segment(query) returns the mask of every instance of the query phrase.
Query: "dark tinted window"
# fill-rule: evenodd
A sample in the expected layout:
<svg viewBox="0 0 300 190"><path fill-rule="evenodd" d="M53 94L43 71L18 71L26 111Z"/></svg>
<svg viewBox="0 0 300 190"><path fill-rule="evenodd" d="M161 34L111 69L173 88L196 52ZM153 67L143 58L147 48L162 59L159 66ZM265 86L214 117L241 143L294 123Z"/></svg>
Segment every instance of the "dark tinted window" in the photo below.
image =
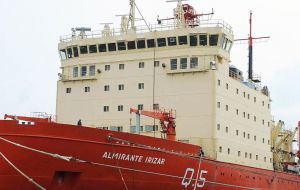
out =
<svg viewBox="0 0 300 190"><path fill-rule="evenodd" d="M88 53L88 49L87 46L80 46L80 54L87 54Z"/></svg>
<svg viewBox="0 0 300 190"><path fill-rule="evenodd" d="M218 44L218 35L210 35L209 40L210 47L211 46L217 46Z"/></svg>
<svg viewBox="0 0 300 190"><path fill-rule="evenodd" d="M67 48L67 56L68 58L72 58L73 57L72 48Z"/></svg>
<svg viewBox="0 0 300 190"><path fill-rule="evenodd" d="M166 46L166 39L164 38L158 38L157 41L158 47L162 47Z"/></svg>
<svg viewBox="0 0 300 190"><path fill-rule="evenodd" d="M197 46L198 45L197 42L197 35L190 35L190 46Z"/></svg>
<svg viewBox="0 0 300 190"><path fill-rule="evenodd" d="M97 53L97 46L95 45L90 45L89 48L89 53Z"/></svg>
<svg viewBox="0 0 300 190"><path fill-rule="evenodd" d="M200 46L206 46L207 44L207 35L205 34L200 34L199 37L199 42Z"/></svg>
<svg viewBox="0 0 300 190"><path fill-rule="evenodd" d="M187 36L179 36L178 38L179 42L179 45L186 45L188 43L187 40Z"/></svg>
<svg viewBox="0 0 300 190"><path fill-rule="evenodd" d="M147 42L147 46L148 48L152 48L155 47L155 43L154 39L148 39Z"/></svg>
<svg viewBox="0 0 300 190"><path fill-rule="evenodd" d="M177 41L176 37L168 37L168 46L173 46L177 45Z"/></svg>
<svg viewBox="0 0 300 190"><path fill-rule="evenodd" d="M106 52L107 51L106 44L99 44L99 52Z"/></svg>
<svg viewBox="0 0 300 190"><path fill-rule="evenodd" d="M137 47L138 49L142 49L146 47L145 40L138 40L137 43ZM148 45L148 47L149 47L149 46Z"/></svg>
<svg viewBox="0 0 300 190"><path fill-rule="evenodd" d="M119 51L126 50L126 47L125 42L118 42L117 45L118 45L118 49Z"/></svg>
<svg viewBox="0 0 300 190"><path fill-rule="evenodd" d="M116 51L116 44L114 43L109 43L108 46L108 50L111 51Z"/></svg>
<svg viewBox="0 0 300 190"><path fill-rule="evenodd" d="M135 41L131 41L127 42L127 44L128 50L135 49L136 49Z"/></svg>
<svg viewBox="0 0 300 190"><path fill-rule="evenodd" d="M74 57L78 57L79 56L78 51L78 47L76 46L74 47L73 48Z"/></svg>

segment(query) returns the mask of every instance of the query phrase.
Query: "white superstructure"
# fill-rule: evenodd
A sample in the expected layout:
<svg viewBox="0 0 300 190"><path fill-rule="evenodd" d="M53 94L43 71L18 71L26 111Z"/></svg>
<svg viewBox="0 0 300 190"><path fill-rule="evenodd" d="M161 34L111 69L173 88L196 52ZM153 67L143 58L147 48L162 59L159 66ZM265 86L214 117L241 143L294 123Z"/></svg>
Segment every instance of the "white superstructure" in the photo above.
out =
<svg viewBox="0 0 300 190"><path fill-rule="evenodd" d="M123 17L121 30L112 30L107 24L101 32L91 32L86 28L77 28L71 36L62 37L58 47L62 59L61 66L62 71L57 89L57 121L63 123L76 124L78 120L82 120L83 125L111 130L117 130L127 132L135 132L135 116L128 113L131 107L148 110L168 108L176 110L176 128L178 140L203 146L205 155L223 161L264 168L272 169L272 154L270 150L270 130L272 123L270 108L270 99L267 89L263 89L255 83L243 79L241 71L229 65L230 61L230 50L234 39L231 27L221 20L203 20L195 19L191 22L179 22L175 12L175 22L171 24L162 24L155 26L143 27L136 26L128 27L129 20ZM142 116L141 127L141 134L160 137L159 122ZM177 11L186 11L187 5L178 4Z"/></svg>

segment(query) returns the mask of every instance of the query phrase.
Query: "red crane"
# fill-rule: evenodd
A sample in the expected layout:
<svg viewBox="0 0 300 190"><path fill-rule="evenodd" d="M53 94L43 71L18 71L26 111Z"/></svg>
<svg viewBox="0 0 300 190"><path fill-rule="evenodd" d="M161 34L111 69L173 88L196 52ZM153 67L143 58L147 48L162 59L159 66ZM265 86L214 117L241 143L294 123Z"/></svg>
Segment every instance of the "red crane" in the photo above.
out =
<svg viewBox="0 0 300 190"><path fill-rule="evenodd" d="M151 111L137 110L139 109L130 108L130 113L134 113L138 115L142 115L150 117L155 119L159 119L162 129L162 133L166 134L167 139L175 141L176 139L175 122L175 118L172 113L172 111L168 112L159 110Z"/></svg>

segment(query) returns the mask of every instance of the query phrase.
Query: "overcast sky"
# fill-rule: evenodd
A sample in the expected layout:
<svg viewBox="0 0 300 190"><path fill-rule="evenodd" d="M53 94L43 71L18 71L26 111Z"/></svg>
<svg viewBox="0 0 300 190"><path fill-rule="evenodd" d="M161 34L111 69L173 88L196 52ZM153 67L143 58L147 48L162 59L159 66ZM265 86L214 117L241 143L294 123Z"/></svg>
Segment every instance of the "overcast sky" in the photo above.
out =
<svg viewBox="0 0 300 190"><path fill-rule="evenodd" d="M28 115L32 112L38 111L55 114L56 94L56 84L58 77L60 62L57 51L57 45L61 35L70 34L71 27L86 26L91 27L95 30L99 30L102 22L114 22L117 28L120 18L114 16L120 14L125 14L129 12L129 5L128 0L112 0L108 1L96 0L0 0L0 61L1 65L0 86L0 113L1 117L6 113ZM253 10L253 30L255 36L272 36L268 42L254 44L254 72L261 75L263 84L268 86L271 92L272 104L272 113L275 120L283 119L288 127L295 127L300 119L300 86L297 78L300 74L300 38L300 21L300 1L296 0L204 0L190 0L188 3L194 6L199 13L209 12L213 7L215 11L214 19L223 19L233 27L235 38L244 38L248 36L249 30L249 11ZM172 16L172 10L177 3L167 3L163 0L135 0L138 6L148 22L155 23L157 15L163 18ZM247 44L235 44L231 56L232 63L243 70L247 76Z"/></svg>

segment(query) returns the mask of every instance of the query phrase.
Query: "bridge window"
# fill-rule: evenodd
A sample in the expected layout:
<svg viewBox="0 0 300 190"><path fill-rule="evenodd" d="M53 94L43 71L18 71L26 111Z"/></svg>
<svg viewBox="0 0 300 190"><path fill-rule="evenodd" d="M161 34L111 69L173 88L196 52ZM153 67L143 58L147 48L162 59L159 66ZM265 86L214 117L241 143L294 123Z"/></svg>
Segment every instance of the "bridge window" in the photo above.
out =
<svg viewBox="0 0 300 190"><path fill-rule="evenodd" d="M125 69L125 65L123 64L119 64L119 70L124 70Z"/></svg>
<svg viewBox="0 0 300 190"><path fill-rule="evenodd" d="M119 92L120 91L124 90L124 84L119 84L118 87Z"/></svg>
<svg viewBox="0 0 300 190"><path fill-rule="evenodd" d="M109 43L108 46L108 50L111 51L116 51L116 43Z"/></svg>
<svg viewBox="0 0 300 190"><path fill-rule="evenodd" d="M74 67L73 70L73 76L74 78L78 77L78 67Z"/></svg>
<svg viewBox="0 0 300 190"><path fill-rule="evenodd" d="M187 36L179 36L178 38L179 42L179 45L186 45L188 43L187 40Z"/></svg>
<svg viewBox="0 0 300 190"><path fill-rule="evenodd" d="M200 46L206 46L207 44L207 34L200 34L199 37L199 42Z"/></svg>
<svg viewBox="0 0 300 190"><path fill-rule="evenodd" d="M74 47L73 48L74 57L78 57L79 55L78 51L78 47L76 46Z"/></svg>
<svg viewBox="0 0 300 190"><path fill-rule="evenodd" d="M148 39L147 42L147 46L148 48L152 48L155 47L155 40L153 39Z"/></svg>
<svg viewBox="0 0 300 190"><path fill-rule="evenodd" d="M138 83L138 89L144 89L144 83Z"/></svg>
<svg viewBox="0 0 300 190"><path fill-rule="evenodd" d="M177 59L171 59L170 62L170 66L171 70L177 70Z"/></svg>
<svg viewBox="0 0 300 190"><path fill-rule="evenodd" d="M68 58L72 58L73 56L72 48L67 48L67 56Z"/></svg>
<svg viewBox="0 0 300 190"><path fill-rule="evenodd" d="M197 40L198 42L197 36L198 35L190 35L190 46L197 46L198 44L198 43Z"/></svg>
<svg viewBox="0 0 300 190"><path fill-rule="evenodd" d="M173 46L177 45L177 41L176 37L168 37L168 46Z"/></svg>
<svg viewBox="0 0 300 190"><path fill-rule="evenodd" d="M144 62L139 62L139 68L144 68Z"/></svg>
<svg viewBox="0 0 300 190"><path fill-rule="evenodd" d="M218 44L218 35L216 34L212 34L214 35L210 35L209 38L209 42L210 46L217 46Z"/></svg>
<svg viewBox="0 0 300 190"><path fill-rule="evenodd" d="M88 53L88 49L87 46L80 46L79 50L80 48L80 54L87 54Z"/></svg>
<svg viewBox="0 0 300 190"><path fill-rule="evenodd" d="M190 60L190 67L191 69L196 68L198 68L198 57L191 57Z"/></svg>
<svg viewBox="0 0 300 190"><path fill-rule="evenodd" d="M98 49L99 47L99 52L106 52L107 50L106 44L99 44Z"/></svg>
<svg viewBox="0 0 300 190"><path fill-rule="evenodd" d="M136 49L136 46L135 41L128 41L127 44L128 50Z"/></svg>
<svg viewBox="0 0 300 190"><path fill-rule="evenodd" d="M117 43L118 49L120 51L126 50L126 46L124 41L120 42Z"/></svg>
<svg viewBox="0 0 300 190"><path fill-rule="evenodd" d="M187 69L187 58L180 58L180 69Z"/></svg>
<svg viewBox="0 0 300 190"><path fill-rule="evenodd" d="M158 47L162 47L166 46L166 39L164 38L158 38L157 41Z"/></svg>
<svg viewBox="0 0 300 190"><path fill-rule="evenodd" d="M82 66L81 69L81 75L82 77L87 75L87 67L86 66Z"/></svg>
<svg viewBox="0 0 300 190"><path fill-rule="evenodd" d="M67 58L66 50L65 49L61 49L63 50L60 50L60 54L61 60L66 60Z"/></svg>
<svg viewBox="0 0 300 190"><path fill-rule="evenodd" d="M137 47L138 49L143 49L143 48L146 48L146 44L144 39L143 40L139 40L137 41ZM148 46L150 48L149 45ZM154 41L154 40L153 40ZM147 41L148 42L148 41ZM154 43L154 42L153 42Z"/></svg>
<svg viewBox="0 0 300 190"><path fill-rule="evenodd" d="M94 66L90 66L89 69L89 76L95 76L95 66L93 65Z"/></svg>
<svg viewBox="0 0 300 190"><path fill-rule="evenodd" d="M97 53L97 46L95 45L90 45L89 48L89 53Z"/></svg>

